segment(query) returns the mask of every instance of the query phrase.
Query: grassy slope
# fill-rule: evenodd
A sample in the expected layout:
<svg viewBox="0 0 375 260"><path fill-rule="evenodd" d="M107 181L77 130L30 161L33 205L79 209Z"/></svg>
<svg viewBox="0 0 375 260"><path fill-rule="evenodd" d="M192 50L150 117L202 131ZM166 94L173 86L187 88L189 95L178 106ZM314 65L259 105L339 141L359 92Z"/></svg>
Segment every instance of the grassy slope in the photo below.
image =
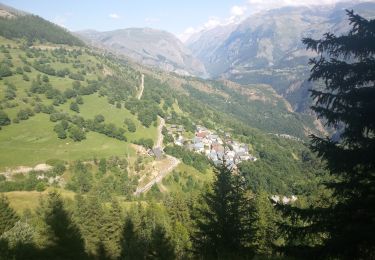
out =
<svg viewBox="0 0 375 260"><path fill-rule="evenodd" d="M157 133L156 127L152 126L148 128L143 127L136 117L124 108L118 109L108 103L106 97L99 98L98 94L94 94L89 96L83 96L84 104L80 106L80 115L86 119L94 118L95 115L100 114L104 115L107 123L113 123L118 127L127 128L124 124L124 119L129 118L136 124L137 130L135 133L128 132L124 135L128 138L128 142L122 142L104 135L92 132L87 134L87 139L78 143L74 143L71 139L59 140L53 129L54 123L50 122L48 115L40 114L20 123L2 127L0 131L0 171L6 167L13 167L21 165L33 165L44 162L51 158L57 158L70 161L80 159L92 159L94 156L99 157L108 157L114 155L126 155L127 153L134 154L133 149L129 146L129 142L135 140L142 138L151 138L155 141ZM18 106L11 108L3 108L11 120L15 118L19 110L25 108L31 108L30 102L33 98L27 97L26 91L30 86L32 79L35 79L38 74L44 75L30 66L31 72L25 74L30 78L29 82L23 80L22 75L14 74L0 80L0 99L4 98L4 92L6 88L5 82L9 82L15 85L17 89L17 95L16 99L9 102L18 104ZM18 55L25 55L24 51L17 48L18 44L16 42L0 37L0 44L10 45L9 52L12 58L11 60L14 66L13 71L18 67L23 67L24 64ZM73 80L67 77L63 78L55 76L48 76L50 82L53 87L62 91L72 87ZM102 63L98 57L85 53L77 58L84 64L88 66ZM67 68L75 73L79 71L73 67L71 63L62 63L55 61L50 64L55 69ZM85 79L95 79L99 76L103 76L103 71L91 66L96 69L86 75ZM68 100L65 104L56 107L57 110L67 112L71 114L77 114L69 109L69 105L72 100ZM39 95L43 104L49 105L53 101L46 99L45 95ZM50 51L45 51L46 57L51 57ZM5 55L0 52L0 59L4 59ZM28 104L23 101L24 97L28 99ZM28 59L31 63L35 58ZM65 49L71 49L70 46Z"/></svg>
<svg viewBox="0 0 375 260"><path fill-rule="evenodd" d="M46 197L49 191L54 189L50 189L43 192L31 191L17 191L4 193L7 197L9 200L11 206L20 216L26 209L34 211L38 206L41 198L42 198ZM70 191L59 189L58 190L64 199L73 199L75 194L75 193Z"/></svg>
<svg viewBox="0 0 375 260"><path fill-rule="evenodd" d="M142 126L135 116L130 113L127 109L123 108L119 109L112 105L108 103L106 97L100 97L96 94L87 96L83 96L84 104L80 106L80 111L79 115L87 119L92 118L96 115L100 114L104 116L106 123L113 123L118 126L126 127L124 123L125 118L130 118L136 125L137 131L133 133L129 132L125 134L129 141L137 140L141 138L152 138L155 142L157 135L157 129L152 125L148 128ZM69 109L69 102L61 106L66 111L72 114L77 114Z"/></svg>
<svg viewBox="0 0 375 260"><path fill-rule="evenodd" d="M2 129L0 135L0 168L24 165L35 165L39 163L44 162L49 159L56 158L70 161L80 159L86 160L96 157L108 157L114 155L119 155L134 154L133 150L128 143L113 139L97 133L91 132L87 133L87 139L80 142L74 142L68 139L63 140L56 138L56 133L52 131L54 123L50 122L48 116L43 114L39 114L25 121L22 121L18 124L12 124Z"/></svg>

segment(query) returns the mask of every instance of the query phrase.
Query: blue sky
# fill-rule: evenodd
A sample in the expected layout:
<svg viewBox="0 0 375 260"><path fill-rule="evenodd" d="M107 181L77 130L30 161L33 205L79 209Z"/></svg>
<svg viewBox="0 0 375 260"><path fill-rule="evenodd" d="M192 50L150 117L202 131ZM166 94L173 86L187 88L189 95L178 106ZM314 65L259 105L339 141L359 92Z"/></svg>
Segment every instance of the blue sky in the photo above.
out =
<svg viewBox="0 0 375 260"><path fill-rule="evenodd" d="M240 5L245 2L242 0L228 0L224 1L212 0L190 0L186 1L168 0L108 0L104 1L76 0L66 0L62 1L46 0L9 0L3 2L4 4L36 14L44 18L64 26L70 30L94 29L102 31L130 27L152 27L167 30L173 33L178 34L182 32L189 27L197 27L204 23L211 17L223 18L229 16L231 7L235 5Z"/></svg>
<svg viewBox="0 0 375 260"><path fill-rule="evenodd" d="M62 1L48 0L6 0L2 3L40 16L73 31L88 29L92 29L104 31L132 27L149 27L166 30L173 33L183 39L195 32L221 24L239 21L248 15L255 12L282 6L290 5L330 4L341 0L187 0L183 1L173 0L107 0L103 1L95 0L66 0Z"/></svg>

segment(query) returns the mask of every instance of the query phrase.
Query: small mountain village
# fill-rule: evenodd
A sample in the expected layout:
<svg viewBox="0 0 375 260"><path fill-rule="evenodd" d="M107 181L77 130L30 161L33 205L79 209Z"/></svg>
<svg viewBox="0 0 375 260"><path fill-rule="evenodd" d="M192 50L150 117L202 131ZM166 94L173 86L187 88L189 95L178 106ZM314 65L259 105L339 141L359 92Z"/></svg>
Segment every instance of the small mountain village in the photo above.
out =
<svg viewBox="0 0 375 260"><path fill-rule="evenodd" d="M221 137L214 131L200 125L196 125L195 133L193 138L183 138L187 135L184 128L182 125L168 124L166 128L168 132L168 134L172 136L174 140L174 145L185 147L185 149L198 153L203 154L214 163L215 167L219 165L224 161L228 169L236 172L238 164L244 161L250 161L254 162L258 160L258 158L249 153L248 145L234 140L230 133L222 132ZM280 195L272 195L270 199L274 205L280 203L285 205L286 204L294 203L298 198L294 195L289 196L291 197ZM149 150L149 154L154 156L158 159L162 158L163 150L159 147Z"/></svg>
<svg viewBox="0 0 375 260"><path fill-rule="evenodd" d="M195 136L190 139L184 138L184 130L183 126L171 124L167 128L169 135L173 136L175 145L179 146L183 146L188 150L203 154L208 158L216 165L218 165L225 161L226 165L229 170L236 170L239 163L243 161L257 161L256 157L249 153L248 145L234 141L229 133L223 133L223 138L218 135L217 133L202 126L196 124Z"/></svg>

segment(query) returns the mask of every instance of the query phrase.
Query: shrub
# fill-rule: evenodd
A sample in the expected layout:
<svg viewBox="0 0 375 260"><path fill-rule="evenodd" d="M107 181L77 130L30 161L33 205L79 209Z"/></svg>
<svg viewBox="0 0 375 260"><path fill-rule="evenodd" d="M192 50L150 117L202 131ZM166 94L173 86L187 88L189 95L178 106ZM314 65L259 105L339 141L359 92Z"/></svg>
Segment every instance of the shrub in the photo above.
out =
<svg viewBox="0 0 375 260"><path fill-rule="evenodd" d="M70 108L71 110L76 112L79 113L79 107L77 103L76 102L72 102L70 105Z"/></svg>
<svg viewBox="0 0 375 260"><path fill-rule="evenodd" d="M4 111L0 110L0 126L8 125L10 124L10 120L8 116Z"/></svg>

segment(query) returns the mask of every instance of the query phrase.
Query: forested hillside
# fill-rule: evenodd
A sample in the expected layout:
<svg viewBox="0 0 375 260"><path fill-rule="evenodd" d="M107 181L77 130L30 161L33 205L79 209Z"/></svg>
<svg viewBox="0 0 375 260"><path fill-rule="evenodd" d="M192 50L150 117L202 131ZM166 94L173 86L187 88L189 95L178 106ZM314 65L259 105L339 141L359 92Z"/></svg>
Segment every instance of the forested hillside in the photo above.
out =
<svg viewBox="0 0 375 260"><path fill-rule="evenodd" d="M373 130L371 103L373 77L373 56L374 20L369 21L348 12L354 28L348 36L364 42L365 51L343 49L358 61L353 64L367 68L368 73L351 72L352 64L343 56L343 71L338 71L334 60L311 61L316 65L311 80L327 79L325 92L312 92L317 101L314 110L336 128L345 121L341 142L323 138L312 117L303 117L293 112L289 105L270 85L250 84L242 85L226 80L204 80L148 68L104 51L83 45L67 32L56 26L38 25L33 16L3 17L8 31L0 39L0 259L286 259L372 259L374 246L368 238L373 230L362 223L372 223L373 181ZM347 43L319 41L303 40L312 51L329 55L330 46L336 47ZM11 19L25 19L35 26L32 37ZM343 94L335 90L349 91L353 95L343 95L331 108L328 96ZM335 241L346 243L348 250L340 251ZM352 229L352 215L361 220ZM307 134L314 135L311 151ZM332 74L325 74L323 65L332 69ZM356 109L355 119L350 112L354 105ZM355 231L357 236L353 241L349 235ZM365 80L357 83L357 74ZM350 193L353 184L356 192ZM344 82L347 89L340 89Z"/></svg>
<svg viewBox="0 0 375 260"><path fill-rule="evenodd" d="M16 216L4 230L11 234L10 226L17 222L14 228L26 228L29 233L22 242L33 244L35 254L40 257L50 254L65 254L62 249L50 248L45 243L49 238L43 235L45 228L53 228L53 218L42 225L26 224L23 217L26 213L30 222L41 223L40 214L48 214L48 207L56 207L76 226L76 231L69 231L73 237L79 229L82 241L85 254L93 256L100 254L98 241L103 241L106 252L115 256L120 256L122 246L118 243L121 233L103 238L105 232L97 226L104 221L110 225L134 225L134 235L142 237L138 246L132 254L140 254L149 249L151 254L165 254L152 247L160 239L165 240L169 253L182 256L190 255L190 243L191 207L196 203L196 197L213 179L212 167L208 161L198 167L199 156L187 160L190 152L182 148L180 156L183 162L159 184L154 185L146 195L134 197L135 189L152 178L152 167L159 169L167 160L158 161L143 153L131 142L151 148L156 138L157 115L167 119L168 124L182 125L189 135L194 135L195 124L200 124L217 131L230 132L234 138L249 145L251 152L259 158L259 162L247 162L239 167L247 182L246 186L256 191L264 190L271 194L298 195L301 202L309 200L317 184L314 175L321 170L315 159L302 142L280 138L250 127L251 122L244 122L227 111L218 109L219 105L197 97L197 93L221 88L219 95L236 95L225 84L178 77L145 69L137 70L110 56L105 56L86 48L48 43L28 46L22 42L1 38L2 75L1 80L1 122L0 139L2 172L20 166L33 166L44 162L52 168L5 174L1 175L0 190L9 198L11 207L16 209ZM181 207L182 200L187 216L171 216L174 207ZM145 76L143 93L140 99L136 98L140 90L142 72ZM139 223L133 212L139 212L139 218L148 217ZM47 199L46 204L38 204L39 197ZM150 202L156 200L165 204L156 206ZM153 223L155 217L169 220ZM68 255L74 250L65 245ZM62 195L50 193L54 188ZM81 200L87 201L87 208L83 207ZM95 207L96 217L89 212ZM106 218L117 218L117 223L111 221ZM174 143L168 140L165 145L169 146ZM131 238L128 243L139 243ZM8 238L10 249L13 242ZM125 215L130 219L125 224ZM90 225L83 219L90 219ZM73 207L76 202L80 209Z"/></svg>
<svg viewBox="0 0 375 260"><path fill-rule="evenodd" d="M83 42L71 34L66 30L40 17L21 12L1 4L0 8L8 15L0 16L0 35L7 38L22 38L27 40L27 45L37 41L42 42L48 42L60 44L74 45L78 45L82 46Z"/></svg>

